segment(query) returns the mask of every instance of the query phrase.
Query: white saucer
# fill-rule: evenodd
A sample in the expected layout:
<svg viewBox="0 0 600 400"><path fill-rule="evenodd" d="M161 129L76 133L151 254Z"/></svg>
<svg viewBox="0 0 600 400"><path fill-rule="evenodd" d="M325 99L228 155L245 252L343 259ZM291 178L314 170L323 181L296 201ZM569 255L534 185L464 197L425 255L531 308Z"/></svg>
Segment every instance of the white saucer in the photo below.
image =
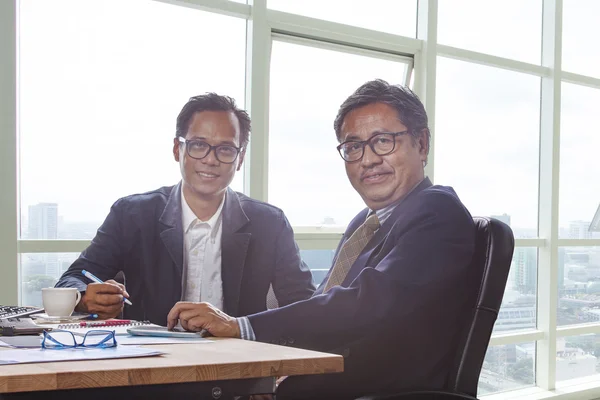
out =
<svg viewBox="0 0 600 400"><path fill-rule="evenodd" d="M37 319L42 319L51 322L55 322L59 323L62 322L66 322L77 321L88 317L90 314L85 314L75 313L70 316L49 316L43 312L38 314L31 315L31 317Z"/></svg>

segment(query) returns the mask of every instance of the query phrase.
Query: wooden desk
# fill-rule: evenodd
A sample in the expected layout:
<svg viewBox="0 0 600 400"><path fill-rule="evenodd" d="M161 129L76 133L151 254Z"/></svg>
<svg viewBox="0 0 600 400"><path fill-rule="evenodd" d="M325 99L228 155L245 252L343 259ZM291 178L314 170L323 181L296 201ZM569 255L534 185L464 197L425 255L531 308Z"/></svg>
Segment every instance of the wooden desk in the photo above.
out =
<svg viewBox="0 0 600 400"><path fill-rule="evenodd" d="M212 339L215 343L205 344L179 344L147 346L166 352L164 356L136 358L8 365L0 366L0 399L59 398L108 398L158 398L175 397L179 400L193 392L194 398L225 399L231 396L273 392L275 377L298 375L343 372L343 358L337 355L236 339Z"/></svg>

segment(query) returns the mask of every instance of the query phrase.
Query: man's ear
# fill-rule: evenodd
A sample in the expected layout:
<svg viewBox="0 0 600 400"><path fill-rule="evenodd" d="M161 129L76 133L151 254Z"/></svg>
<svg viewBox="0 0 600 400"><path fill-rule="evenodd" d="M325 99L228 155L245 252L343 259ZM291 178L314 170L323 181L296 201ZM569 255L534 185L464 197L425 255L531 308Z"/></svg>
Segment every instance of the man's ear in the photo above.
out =
<svg viewBox="0 0 600 400"><path fill-rule="evenodd" d="M429 131L427 127L420 132L419 140L418 138L419 151L422 161L427 162L427 161L429 150L430 143L429 142Z"/></svg>
<svg viewBox="0 0 600 400"><path fill-rule="evenodd" d="M174 137L173 152L173 153L175 161L179 162L180 160L180 150L181 146L179 141L177 137L175 139Z"/></svg>
<svg viewBox="0 0 600 400"><path fill-rule="evenodd" d="M245 154L246 149L245 148L241 150L239 155L238 158L238 162L237 166L236 171L240 171L242 165L244 160Z"/></svg>

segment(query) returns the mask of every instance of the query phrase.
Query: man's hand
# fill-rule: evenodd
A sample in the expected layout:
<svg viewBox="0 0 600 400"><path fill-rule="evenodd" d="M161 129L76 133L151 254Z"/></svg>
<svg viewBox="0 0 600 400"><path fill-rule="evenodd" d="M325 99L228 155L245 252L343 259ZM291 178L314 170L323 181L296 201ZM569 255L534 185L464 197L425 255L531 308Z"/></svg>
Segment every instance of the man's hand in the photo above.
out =
<svg viewBox="0 0 600 400"><path fill-rule="evenodd" d="M169 330L173 329L179 321L181 325L185 330L192 331L200 331L204 329L214 336L219 337L226 337L241 338L240 329L236 319L219 310L209 303L177 302L167 316L167 326Z"/></svg>
<svg viewBox="0 0 600 400"><path fill-rule="evenodd" d="M86 291L77 307L77 311L99 314L98 315L100 319L108 319L113 318L119 315L123 308L124 297L129 297L124 285L113 280L109 280L103 283L90 283L87 287Z"/></svg>

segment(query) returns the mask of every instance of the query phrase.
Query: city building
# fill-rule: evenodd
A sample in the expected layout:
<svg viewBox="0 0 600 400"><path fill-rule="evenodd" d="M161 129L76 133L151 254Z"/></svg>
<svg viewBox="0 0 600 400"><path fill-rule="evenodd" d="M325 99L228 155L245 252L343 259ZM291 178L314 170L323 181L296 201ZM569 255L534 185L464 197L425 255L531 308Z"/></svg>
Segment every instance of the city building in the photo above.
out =
<svg viewBox="0 0 600 400"><path fill-rule="evenodd" d="M39 204L28 206L28 220L27 239L58 239L58 204L54 203L37 203Z"/></svg>

